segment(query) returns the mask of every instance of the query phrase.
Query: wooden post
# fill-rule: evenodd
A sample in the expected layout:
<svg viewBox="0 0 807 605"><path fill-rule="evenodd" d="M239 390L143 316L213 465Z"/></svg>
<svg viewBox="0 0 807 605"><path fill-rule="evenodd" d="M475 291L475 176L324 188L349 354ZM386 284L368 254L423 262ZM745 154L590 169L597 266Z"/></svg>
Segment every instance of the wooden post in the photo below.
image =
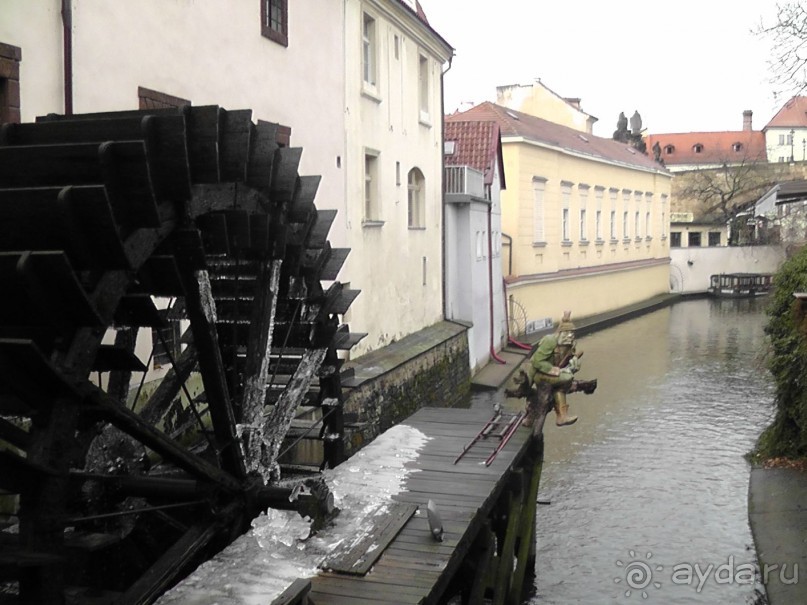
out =
<svg viewBox="0 0 807 605"><path fill-rule="evenodd" d="M534 552L535 530L535 519L537 503L537 497L543 461L543 434L536 438L535 448L526 457L525 463L526 481L528 488L522 493L522 509L518 534L520 542L516 556L517 560L510 587L509 602L516 605L521 602L521 598L524 591L524 582L528 566L531 560L530 553Z"/></svg>
<svg viewBox="0 0 807 605"><path fill-rule="evenodd" d="M510 477L510 486L508 492L508 520L502 548L499 556L498 567L496 574L493 605L505 605L513 572L514 554L517 531L522 510L523 474L520 469L514 471Z"/></svg>
<svg viewBox="0 0 807 605"><path fill-rule="evenodd" d="M488 520L481 529L477 541L477 564L467 603L470 605L482 605L484 601L485 590L489 587L491 575L491 569L495 560L495 537L490 527L490 522Z"/></svg>

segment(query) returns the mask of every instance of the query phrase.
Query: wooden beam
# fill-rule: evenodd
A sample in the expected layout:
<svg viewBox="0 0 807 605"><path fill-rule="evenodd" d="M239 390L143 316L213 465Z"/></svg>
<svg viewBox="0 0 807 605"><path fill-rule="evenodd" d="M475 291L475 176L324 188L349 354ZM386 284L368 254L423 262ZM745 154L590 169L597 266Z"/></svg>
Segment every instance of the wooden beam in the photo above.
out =
<svg viewBox="0 0 807 605"><path fill-rule="evenodd" d="M141 442L192 475L211 482L225 489L237 491L241 489L241 483L232 475L193 454L153 426L144 422L136 413L121 405L102 390L89 383L80 386L86 402L96 407L98 413L119 429Z"/></svg>
<svg viewBox="0 0 807 605"><path fill-rule="evenodd" d="M159 596L185 575L190 564L195 558L217 535L221 530L221 524L218 520L206 523L194 525L178 540L116 601L116 605L148 605L155 602Z"/></svg>
<svg viewBox="0 0 807 605"><path fill-rule="evenodd" d="M541 456L537 459L532 456L527 456L525 460L528 488L522 493L522 513L518 530L519 546L516 556L516 563L510 587L509 603L521 603L525 591L524 582L530 563L530 552L535 539L534 535L537 500L542 468L543 458L542 452L543 438L542 434L539 438L541 445Z"/></svg>
<svg viewBox="0 0 807 605"><path fill-rule="evenodd" d="M263 465L265 469L271 469L275 467L282 443L294 417L295 410L303 399L315 378L328 350L323 348L307 350L290 382L281 395L264 425L265 443L263 458Z"/></svg>
<svg viewBox="0 0 807 605"><path fill-rule="evenodd" d="M175 398L197 364L195 347L192 343L187 345L185 349L169 370L149 399L139 411L140 416L146 423L155 425L164 414L170 404Z"/></svg>
<svg viewBox="0 0 807 605"><path fill-rule="evenodd" d="M223 468L240 479L246 478L246 467L237 436L236 423L216 329L216 306L213 298L207 270L198 266L199 255L203 255L200 232L194 228L178 232L176 256L185 291L185 303L198 355L198 361L213 425L213 429L220 452Z"/></svg>
<svg viewBox="0 0 807 605"><path fill-rule="evenodd" d="M246 366L244 371L241 422L243 427L241 435L247 467L251 471L257 470L261 462L261 454L263 442L263 418L272 342L272 331L274 324L282 263L282 259L262 262L257 278L254 302L252 306L252 320L247 345ZM251 433L245 439L244 431Z"/></svg>

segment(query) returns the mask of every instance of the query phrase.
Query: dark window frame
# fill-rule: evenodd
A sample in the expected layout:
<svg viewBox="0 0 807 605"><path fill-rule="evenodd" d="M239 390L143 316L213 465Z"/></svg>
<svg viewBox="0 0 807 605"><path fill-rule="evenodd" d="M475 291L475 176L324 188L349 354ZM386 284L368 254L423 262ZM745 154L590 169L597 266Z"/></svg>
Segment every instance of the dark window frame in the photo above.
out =
<svg viewBox="0 0 807 605"><path fill-rule="evenodd" d="M7 123L21 123L20 75L21 48L0 42L0 124Z"/></svg>
<svg viewBox="0 0 807 605"><path fill-rule="evenodd" d="M288 0L261 0L261 35L285 47L288 47ZM278 27L272 27L270 21L271 9L273 6L279 9L280 18L277 23Z"/></svg>
<svg viewBox="0 0 807 605"><path fill-rule="evenodd" d="M185 99L143 87L139 85L138 92L139 109L154 109L177 108L193 105L190 100Z"/></svg>
<svg viewBox="0 0 807 605"><path fill-rule="evenodd" d="M682 233L677 231L670 231L670 248L681 248L681 237Z"/></svg>

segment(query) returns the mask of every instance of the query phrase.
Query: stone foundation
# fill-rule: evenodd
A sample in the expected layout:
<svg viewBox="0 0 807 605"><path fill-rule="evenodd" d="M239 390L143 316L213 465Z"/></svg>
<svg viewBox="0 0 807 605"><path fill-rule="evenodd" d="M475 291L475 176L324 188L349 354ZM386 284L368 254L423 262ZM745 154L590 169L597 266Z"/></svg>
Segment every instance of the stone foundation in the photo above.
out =
<svg viewBox="0 0 807 605"><path fill-rule="evenodd" d="M443 407L464 407L470 404L470 377L467 328L451 322L444 321L346 364L346 369L354 375L343 380L344 396L346 454L350 456L387 429L399 423L424 406Z"/></svg>

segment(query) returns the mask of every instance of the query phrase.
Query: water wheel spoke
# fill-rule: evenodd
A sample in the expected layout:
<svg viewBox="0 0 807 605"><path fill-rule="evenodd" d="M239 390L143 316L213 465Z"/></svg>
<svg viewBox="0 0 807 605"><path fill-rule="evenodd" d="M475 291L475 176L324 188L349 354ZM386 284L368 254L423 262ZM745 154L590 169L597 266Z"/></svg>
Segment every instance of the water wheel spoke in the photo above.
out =
<svg viewBox="0 0 807 605"><path fill-rule="evenodd" d="M224 470L207 462L202 458L197 456L150 424L146 422L136 413L121 405L101 389L87 385L86 400L95 406L100 414L116 427L158 453L192 475L212 482L225 488L235 490L239 489L240 481Z"/></svg>
<svg viewBox="0 0 807 605"><path fill-rule="evenodd" d="M190 323L214 432L223 467L234 476L243 478L247 475L243 453L237 441L236 422L220 348L216 324L216 304L213 298L209 275L204 262L204 251L199 231L194 229L176 233L176 257L185 292L185 307Z"/></svg>

